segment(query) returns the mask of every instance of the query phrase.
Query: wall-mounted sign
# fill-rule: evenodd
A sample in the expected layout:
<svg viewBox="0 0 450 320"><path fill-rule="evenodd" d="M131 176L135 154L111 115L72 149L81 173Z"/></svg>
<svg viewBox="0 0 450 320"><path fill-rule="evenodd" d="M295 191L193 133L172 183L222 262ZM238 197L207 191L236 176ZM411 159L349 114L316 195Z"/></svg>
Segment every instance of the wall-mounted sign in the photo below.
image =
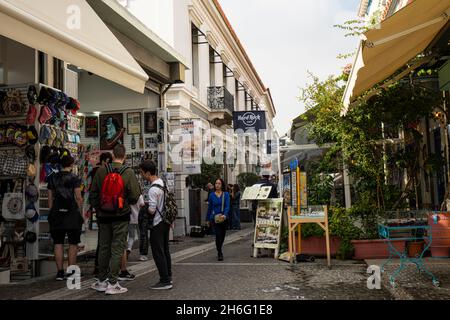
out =
<svg viewBox="0 0 450 320"><path fill-rule="evenodd" d="M266 129L266 122L265 111L245 111L241 112L233 112L233 122L235 131L239 130L243 130L245 132L252 130L256 132Z"/></svg>
<svg viewBox="0 0 450 320"><path fill-rule="evenodd" d="M99 134L98 128L98 124L99 120L98 117L93 117L89 116L85 118L85 135L86 137L90 137L97 138Z"/></svg>

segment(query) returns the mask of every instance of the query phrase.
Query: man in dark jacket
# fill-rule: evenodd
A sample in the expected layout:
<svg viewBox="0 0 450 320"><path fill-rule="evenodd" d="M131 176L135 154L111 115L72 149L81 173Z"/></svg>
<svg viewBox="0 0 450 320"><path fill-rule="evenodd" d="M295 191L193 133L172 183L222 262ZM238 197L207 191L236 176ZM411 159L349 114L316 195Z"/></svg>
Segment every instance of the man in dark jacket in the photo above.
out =
<svg viewBox="0 0 450 320"><path fill-rule="evenodd" d="M127 292L127 289L120 286L118 279L121 263L121 259L126 247L128 231L128 227L130 219L130 205L136 204L141 194L141 189L133 170L129 168L122 170L122 177L124 185L124 199L123 208L113 213L104 213L100 208L102 185L108 173L106 166L98 169L91 187L89 198L90 204L96 209L99 228L99 280L91 287L96 290L108 294L118 294ZM112 164L113 169L121 170L126 157L126 148L122 145L117 145L113 151L114 160Z"/></svg>

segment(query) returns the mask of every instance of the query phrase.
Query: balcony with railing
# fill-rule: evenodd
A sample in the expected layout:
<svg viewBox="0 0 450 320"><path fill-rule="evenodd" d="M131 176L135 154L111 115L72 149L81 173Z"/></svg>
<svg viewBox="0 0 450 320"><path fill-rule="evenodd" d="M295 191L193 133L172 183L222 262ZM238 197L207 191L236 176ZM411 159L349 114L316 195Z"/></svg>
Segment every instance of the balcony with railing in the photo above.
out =
<svg viewBox="0 0 450 320"><path fill-rule="evenodd" d="M234 96L223 86L219 87L208 87L208 106L211 110L209 117L209 121L214 122L217 126L221 126L226 124L231 125L234 108Z"/></svg>

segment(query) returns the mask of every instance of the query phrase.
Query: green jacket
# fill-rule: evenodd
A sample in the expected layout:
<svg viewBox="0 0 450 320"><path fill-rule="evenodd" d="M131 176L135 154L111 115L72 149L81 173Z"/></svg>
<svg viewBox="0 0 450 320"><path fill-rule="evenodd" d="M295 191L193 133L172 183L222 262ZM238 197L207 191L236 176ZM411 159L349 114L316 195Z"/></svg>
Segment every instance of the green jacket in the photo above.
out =
<svg viewBox="0 0 450 320"><path fill-rule="evenodd" d="M129 215L131 211L130 206L136 204L141 194L141 189L134 172L131 168L125 171L122 176L125 188L124 192L124 196L125 200L123 209L119 211L115 217L120 217ZM109 213L104 213L99 210L101 197L101 192L103 183L106 177L107 173L106 167L100 167L97 171L93 179L89 193L89 201L92 207L96 209L98 218L104 217L107 218L113 216ZM121 169L122 165L118 163L112 163L113 168Z"/></svg>

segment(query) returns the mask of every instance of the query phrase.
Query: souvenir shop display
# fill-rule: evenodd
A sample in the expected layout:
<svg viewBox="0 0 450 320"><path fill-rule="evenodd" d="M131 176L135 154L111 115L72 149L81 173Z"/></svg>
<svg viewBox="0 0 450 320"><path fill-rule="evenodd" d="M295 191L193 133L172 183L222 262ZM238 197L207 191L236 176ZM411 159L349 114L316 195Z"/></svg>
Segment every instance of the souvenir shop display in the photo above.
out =
<svg viewBox="0 0 450 320"><path fill-rule="evenodd" d="M124 135L126 131L123 124L123 113L116 113L114 114L101 114L99 119L100 123L100 149L105 150L112 150L118 144L124 144Z"/></svg>
<svg viewBox="0 0 450 320"><path fill-rule="evenodd" d="M80 107L80 103L59 90L43 85L28 84L17 86L0 87L0 200L1 216L4 221L0 230L0 263L2 267L8 266L13 272L28 273L30 260L36 260L41 254L53 254L53 247L49 233L47 219L49 211L48 206L48 192L46 188L48 176L60 170L58 160L64 148L68 149L77 160L80 156L80 135L81 119L76 116Z"/></svg>

